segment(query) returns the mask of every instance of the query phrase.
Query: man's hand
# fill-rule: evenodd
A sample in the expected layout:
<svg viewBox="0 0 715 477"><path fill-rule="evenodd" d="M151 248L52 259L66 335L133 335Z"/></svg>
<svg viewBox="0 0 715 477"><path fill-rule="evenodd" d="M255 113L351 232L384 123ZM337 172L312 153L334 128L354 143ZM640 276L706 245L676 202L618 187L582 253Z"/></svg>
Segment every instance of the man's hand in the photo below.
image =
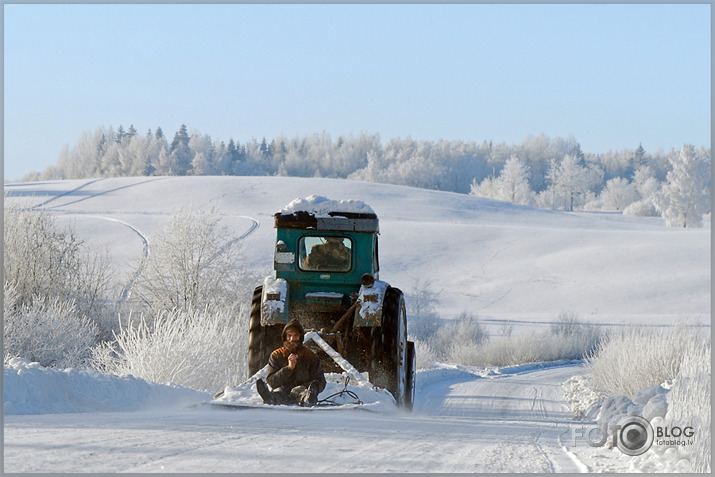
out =
<svg viewBox="0 0 715 477"><path fill-rule="evenodd" d="M291 354L288 358L288 365L290 369L295 369L297 363L298 357L299 356L295 354Z"/></svg>

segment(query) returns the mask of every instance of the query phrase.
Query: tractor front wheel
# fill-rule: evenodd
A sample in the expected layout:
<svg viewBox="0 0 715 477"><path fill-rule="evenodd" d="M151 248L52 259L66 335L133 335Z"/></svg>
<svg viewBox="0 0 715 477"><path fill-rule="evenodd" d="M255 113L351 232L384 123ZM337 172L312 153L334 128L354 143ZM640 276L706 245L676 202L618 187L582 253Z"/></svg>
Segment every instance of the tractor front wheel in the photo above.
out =
<svg viewBox="0 0 715 477"><path fill-rule="evenodd" d="M263 287L259 286L254 291L251 305L249 325L248 362L249 378L262 369L268 362L272 351L280 347L280 343L281 325L273 326L262 326L261 321L261 309L262 291Z"/></svg>
<svg viewBox="0 0 715 477"><path fill-rule="evenodd" d="M251 305L249 327L248 360L248 367L249 377L252 376L262 368L267 363L267 359L264 355L263 349L265 333L264 328L261 324L261 312L262 286L258 286L254 291Z"/></svg>

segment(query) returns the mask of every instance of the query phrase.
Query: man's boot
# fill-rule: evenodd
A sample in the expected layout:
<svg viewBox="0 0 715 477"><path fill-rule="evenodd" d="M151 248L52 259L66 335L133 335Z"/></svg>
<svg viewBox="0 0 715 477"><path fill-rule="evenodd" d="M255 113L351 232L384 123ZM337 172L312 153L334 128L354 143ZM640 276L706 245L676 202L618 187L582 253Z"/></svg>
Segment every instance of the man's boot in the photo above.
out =
<svg viewBox="0 0 715 477"><path fill-rule="evenodd" d="M301 394L300 405L310 407L314 406L317 402L317 397L319 393L318 391L318 387L317 383L313 382L309 385L308 389Z"/></svg>
<svg viewBox="0 0 715 477"><path fill-rule="evenodd" d="M266 383L260 378L256 383L256 387L259 394L263 400L267 404L271 404L271 405L275 404L275 397L268 387Z"/></svg>

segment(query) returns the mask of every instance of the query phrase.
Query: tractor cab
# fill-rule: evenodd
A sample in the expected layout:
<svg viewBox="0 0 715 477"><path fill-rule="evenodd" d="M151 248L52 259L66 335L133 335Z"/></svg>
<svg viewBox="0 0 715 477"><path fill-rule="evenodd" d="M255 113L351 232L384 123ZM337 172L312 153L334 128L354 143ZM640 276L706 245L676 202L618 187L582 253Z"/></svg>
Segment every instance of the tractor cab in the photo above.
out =
<svg viewBox="0 0 715 477"><path fill-rule="evenodd" d="M378 220L375 214L340 213L333 212L327 217L318 217L304 212L289 214L279 212L275 214L276 242L274 257L275 279L286 282L288 289L287 299L290 303L310 305L312 312L342 312L351 305L351 294L359 292L362 277L366 274L379 279L378 242Z"/></svg>

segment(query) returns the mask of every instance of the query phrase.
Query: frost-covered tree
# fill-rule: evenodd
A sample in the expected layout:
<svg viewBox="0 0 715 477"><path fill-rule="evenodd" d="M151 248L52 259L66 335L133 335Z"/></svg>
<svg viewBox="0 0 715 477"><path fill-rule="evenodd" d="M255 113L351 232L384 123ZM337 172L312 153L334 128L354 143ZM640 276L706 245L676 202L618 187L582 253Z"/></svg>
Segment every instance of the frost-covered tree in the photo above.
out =
<svg viewBox="0 0 715 477"><path fill-rule="evenodd" d="M475 178L472 183L469 194L478 196L522 204L528 204L532 202L533 193L529 185L529 166L523 161L516 156L511 156L506 162L498 177L489 176L483 179L481 183L477 183Z"/></svg>
<svg viewBox="0 0 715 477"><path fill-rule="evenodd" d="M43 211L29 211L9 204L4 210L4 268L5 288L13 291L13 305L20 314L20 307L24 310L21 314L26 317L40 309L61 311L56 316L66 316L70 313L76 320L91 319L106 333L112 312L111 299L114 292L114 274L106 254L90 250L71 228L62 228L58 226L54 217ZM72 303L72 310L63 307L62 303ZM8 309L6 301L6 315Z"/></svg>
<svg viewBox="0 0 715 477"><path fill-rule="evenodd" d="M189 174L192 170L192 158L191 152L188 147L182 143L178 143L176 147L171 151L169 160L170 168L170 175L177 175L181 176Z"/></svg>
<svg viewBox="0 0 715 477"><path fill-rule="evenodd" d="M602 210L608 210L623 211L629 205L638 199L638 195L634 186L624 178L613 178L608 181L605 188L601 192L599 197Z"/></svg>
<svg viewBox="0 0 715 477"><path fill-rule="evenodd" d="M83 241L78 238L73 230L69 228L64 229L58 226L54 217L43 211L29 211L11 205L4 208L4 280L13 285L22 305L38 300L53 299L57 298L67 301L74 301L82 312L90 315L100 309L112 282L112 272L105 254L101 254L88 250Z"/></svg>
<svg viewBox="0 0 715 477"><path fill-rule="evenodd" d="M639 167L635 170L632 183L636 190L642 200L647 200L652 202L655 198L660 189L661 185L655 176L652 167L644 165Z"/></svg>
<svg viewBox="0 0 715 477"><path fill-rule="evenodd" d="M668 226L681 227L702 227L702 215L710 210L710 172L711 162L709 154L698 154L692 145L684 144L679 154L671 160L672 169L668 172L665 183L656 197L655 205L665 220Z"/></svg>
<svg viewBox="0 0 715 477"><path fill-rule="evenodd" d="M551 208L562 208L568 211L573 211L575 207L586 202L589 196L590 190L589 184L590 180L590 170L581 164L581 159L574 155L567 155L560 161L552 160L547 177L550 184L548 188L548 194L543 194L542 197L550 196Z"/></svg>
<svg viewBox="0 0 715 477"><path fill-rule="evenodd" d="M640 198L627 206L623 211L624 215L641 216L660 216L655 207L655 200L662 184L655 177L652 167L648 165L642 165L634 171L632 184Z"/></svg>
<svg viewBox="0 0 715 477"><path fill-rule="evenodd" d="M220 143L214 145L214 162L213 166L215 174L222 175L232 175L232 161L231 156L225 144L221 141Z"/></svg>
<svg viewBox="0 0 715 477"><path fill-rule="evenodd" d="M209 135L202 135L196 132L192 135L188 144L189 154L192 158L192 166L193 174L198 175L211 175L216 173L215 160L215 147Z"/></svg>
<svg viewBox="0 0 715 477"><path fill-rule="evenodd" d="M207 212L194 212L181 209L174 217L166 229L151 241L151 252L144 267L144 271L136 281L131 296L132 302L141 309L147 308L156 313L178 309L186 310L190 309L199 310L209 305L221 308L231 308L249 295L247 282L254 279L242 262L241 246L227 226L221 224L222 217L215 208Z"/></svg>
<svg viewBox="0 0 715 477"><path fill-rule="evenodd" d="M516 156L512 156L506 163L500 174L496 184L499 196L497 198L520 204L530 204L532 193L529 183L529 167L520 159Z"/></svg>

